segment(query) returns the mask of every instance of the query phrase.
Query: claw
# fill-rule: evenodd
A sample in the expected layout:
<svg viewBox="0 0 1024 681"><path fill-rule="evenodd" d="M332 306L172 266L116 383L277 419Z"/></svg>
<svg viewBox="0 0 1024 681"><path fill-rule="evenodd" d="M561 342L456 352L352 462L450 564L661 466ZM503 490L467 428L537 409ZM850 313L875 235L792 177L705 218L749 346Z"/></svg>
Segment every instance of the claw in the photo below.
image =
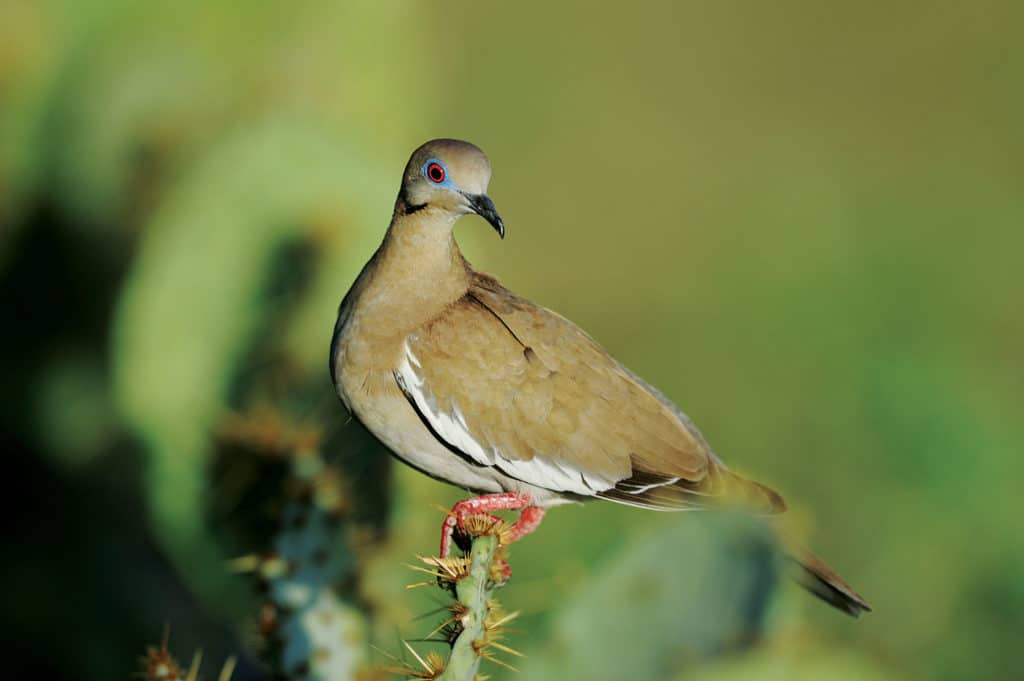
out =
<svg viewBox="0 0 1024 681"><path fill-rule="evenodd" d="M456 503L445 518L441 529L440 556L445 559L450 553L452 540L456 529L465 532L464 521L469 515L487 515L494 511L509 510L521 510L519 519L509 528L507 535L509 542L517 540L536 529L544 515L544 509L532 505L532 500L529 495L521 493L501 493L481 496ZM511 571L505 564L503 571L507 578ZM494 516L496 523L501 521Z"/></svg>

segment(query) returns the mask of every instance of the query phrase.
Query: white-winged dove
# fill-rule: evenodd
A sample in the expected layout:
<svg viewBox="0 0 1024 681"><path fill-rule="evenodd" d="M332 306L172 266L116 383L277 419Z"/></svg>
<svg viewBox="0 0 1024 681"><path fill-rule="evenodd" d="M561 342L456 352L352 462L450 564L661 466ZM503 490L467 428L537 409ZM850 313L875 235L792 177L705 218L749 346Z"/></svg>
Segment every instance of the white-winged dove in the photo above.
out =
<svg viewBox="0 0 1024 681"><path fill-rule="evenodd" d="M689 510L730 502L764 514L785 510L783 498L771 489L731 472L715 454L689 418L658 391L611 357L601 346L570 321L507 290L493 277L476 271L463 257L453 237L453 223L468 212L480 215L503 237L505 227L486 191L492 171L484 152L468 142L441 138L418 147L407 164L389 228L381 244L342 301L330 352L331 373L341 398L350 411L400 459L429 476L484 496L457 503L442 527L442 555L447 555L453 530L466 515L497 510L520 510L510 536L516 539L536 528L548 506L595 498L656 510ZM853 615L871 609L855 591L814 555L802 550L793 560L804 568L798 581L824 600Z"/></svg>

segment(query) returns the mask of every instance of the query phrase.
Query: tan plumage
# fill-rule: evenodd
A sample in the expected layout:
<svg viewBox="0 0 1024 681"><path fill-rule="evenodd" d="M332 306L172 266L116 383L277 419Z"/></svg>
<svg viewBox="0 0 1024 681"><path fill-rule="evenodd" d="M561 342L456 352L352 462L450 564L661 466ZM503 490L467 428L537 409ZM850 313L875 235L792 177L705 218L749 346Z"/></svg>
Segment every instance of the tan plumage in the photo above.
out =
<svg viewBox="0 0 1024 681"><path fill-rule="evenodd" d="M469 211L484 215L503 236L503 225L485 193L491 168L482 152L469 143L437 139L416 149L406 169L392 222L382 244L342 302L331 352L331 370L340 395L351 411L400 458L429 475L479 493L513 492L525 494L536 507L595 497L658 510L685 510L730 502L764 514L786 509L778 493L729 471L689 419L665 397L611 357L601 346L565 318L511 293L490 276L475 271L461 255L452 235L454 220ZM815 584L824 583L833 604L855 614L868 606L817 559L802 561Z"/></svg>
<svg viewBox="0 0 1024 681"><path fill-rule="evenodd" d="M650 508L686 508L735 499L767 513L785 508L779 495L734 476L715 458L698 433L578 327L554 313L512 294L490 276L474 273L467 293L437 316L411 333L406 340L406 353L414 359L409 368L424 397L417 410L430 415L459 413L469 436L481 446L479 456L466 452L480 464L491 465L529 484L583 496L597 496Z"/></svg>

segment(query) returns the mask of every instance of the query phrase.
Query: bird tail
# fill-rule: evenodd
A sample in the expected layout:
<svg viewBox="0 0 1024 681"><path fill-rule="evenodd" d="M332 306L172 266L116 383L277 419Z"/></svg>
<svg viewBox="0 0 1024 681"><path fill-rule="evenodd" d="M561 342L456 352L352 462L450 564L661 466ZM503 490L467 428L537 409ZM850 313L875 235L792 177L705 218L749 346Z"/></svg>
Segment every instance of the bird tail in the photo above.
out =
<svg viewBox="0 0 1024 681"><path fill-rule="evenodd" d="M724 488L719 491L726 503L736 504L748 511L760 514L771 515L782 513L787 509L786 503L781 495L766 485L742 476L723 466L713 477L717 480L712 485L720 485Z"/></svg>
<svg viewBox="0 0 1024 681"><path fill-rule="evenodd" d="M802 587L821 600L855 618L865 611L870 612L872 608L852 587L811 551L801 548L790 548L787 557L792 565L791 577Z"/></svg>
<svg viewBox="0 0 1024 681"><path fill-rule="evenodd" d="M858 617L864 611L870 612L871 608L863 598L844 580L823 561L808 549L785 542L788 561L792 564L791 577L802 587L815 596L836 608L854 617ZM740 476L730 471L724 471L733 487L732 498L738 499L749 509L766 514L775 514L786 510L786 505L781 496L769 487Z"/></svg>

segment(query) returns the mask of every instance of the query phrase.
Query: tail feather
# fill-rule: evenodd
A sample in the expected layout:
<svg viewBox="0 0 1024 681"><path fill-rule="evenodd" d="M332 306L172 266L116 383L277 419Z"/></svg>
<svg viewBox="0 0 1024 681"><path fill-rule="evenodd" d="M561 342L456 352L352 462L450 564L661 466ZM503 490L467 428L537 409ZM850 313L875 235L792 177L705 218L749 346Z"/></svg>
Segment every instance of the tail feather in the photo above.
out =
<svg viewBox="0 0 1024 681"><path fill-rule="evenodd" d="M786 504L782 496L767 486L739 475L719 464L716 460L705 477L698 481L687 480L677 476L635 469L632 476L617 483L614 488L598 492L597 496L613 502L655 510L692 510L732 504L753 512L770 515L786 511ZM855 618L872 608L854 589L813 553L801 547L794 547L782 534L782 544L788 546L788 557L793 567L790 575L802 587L825 602Z"/></svg>
<svg viewBox="0 0 1024 681"><path fill-rule="evenodd" d="M788 557L795 568L791 576L797 583L809 592L827 603L855 618L863 612L872 610L865 600L854 589L813 553L806 549L792 550Z"/></svg>
<svg viewBox="0 0 1024 681"><path fill-rule="evenodd" d="M742 476L728 469L721 470L723 484L727 489L726 496L735 503L738 503L753 512L764 514L776 514L786 512L787 504L780 494L766 485Z"/></svg>
<svg viewBox="0 0 1024 681"><path fill-rule="evenodd" d="M596 496L619 503L657 510L690 510L733 505L758 514L777 514L786 510L786 505L781 495L765 485L741 476L728 469L714 465L706 476L698 481L692 481L680 477L634 469L632 477L619 482L614 488L598 492Z"/></svg>

